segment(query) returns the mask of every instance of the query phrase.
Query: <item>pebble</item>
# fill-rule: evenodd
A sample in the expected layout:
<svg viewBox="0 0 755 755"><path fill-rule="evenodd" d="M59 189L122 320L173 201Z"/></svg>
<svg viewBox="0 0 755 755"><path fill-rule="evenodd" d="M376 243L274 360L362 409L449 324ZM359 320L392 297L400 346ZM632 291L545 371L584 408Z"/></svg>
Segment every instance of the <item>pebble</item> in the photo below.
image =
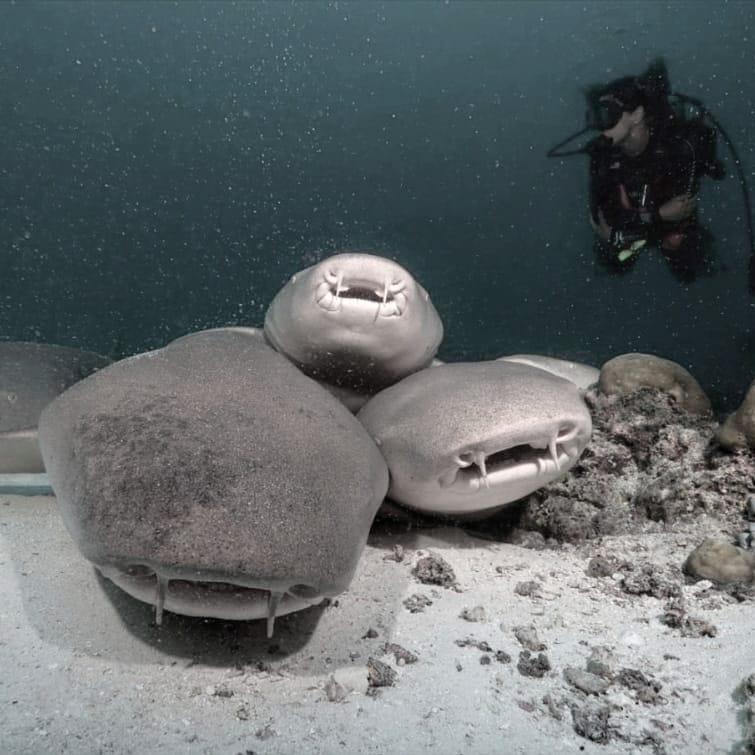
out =
<svg viewBox="0 0 755 755"><path fill-rule="evenodd" d="M539 640L535 627L531 626L516 626L513 631L516 638L520 643L524 647L528 650L535 652L539 652L547 649L545 644Z"/></svg>
<svg viewBox="0 0 755 755"><path fill-rule="evenodd" d="M537 678L542 678L551 668L550 662L548 658L544 653L540 653L534 658L529 651L525 650L520 652L517 668L522 675Z"/></svg>
<svg viewBox="0 0 755 755"><path fill-rule="evenodd" d="M460 617L469 622L484 622L486 618L485 610L483 606L476 606L472 608L466 608L461 612Z"/></svg>
<svg viewBox="0 0 755 755"><path fill-rule="evenodd" d="M599 695L605 692L609 686L609 682L605 679L592 673L573 667L567 667L564 671L564 676L568 683L587 694Z"/></svg>

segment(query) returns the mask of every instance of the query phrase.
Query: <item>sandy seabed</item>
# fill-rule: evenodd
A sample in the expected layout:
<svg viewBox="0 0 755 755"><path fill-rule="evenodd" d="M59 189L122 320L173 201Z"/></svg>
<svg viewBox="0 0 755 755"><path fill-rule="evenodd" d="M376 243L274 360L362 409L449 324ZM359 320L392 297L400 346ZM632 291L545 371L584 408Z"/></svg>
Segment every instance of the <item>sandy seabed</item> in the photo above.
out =
<svg viewBox="0 0 755 755"><path fill-rule="evenodd" d="M535 550L474 536L456 527L377 523L349 591L333 602L277 619L274 639L266 640L264 622L230 622L166 615L162 628L154 626L153 609L130 598L98 575L76 550L57 512L54 498L1 496L0 501L0 712L3 753L419 753L665 752L670 753L747 753L750 734L743 680L755 672L755 613L751 596L713 589L709 582L688 583L679 571L685 557L701 540L721 530L718 522L704 514L674 531L610 536ZM445 586L423 583L413 570L426 557L445 560L454 573ZM670 601L681 599L693 624L668 623ZM646 583L631 582L621 564L641 565Z"/></svg>

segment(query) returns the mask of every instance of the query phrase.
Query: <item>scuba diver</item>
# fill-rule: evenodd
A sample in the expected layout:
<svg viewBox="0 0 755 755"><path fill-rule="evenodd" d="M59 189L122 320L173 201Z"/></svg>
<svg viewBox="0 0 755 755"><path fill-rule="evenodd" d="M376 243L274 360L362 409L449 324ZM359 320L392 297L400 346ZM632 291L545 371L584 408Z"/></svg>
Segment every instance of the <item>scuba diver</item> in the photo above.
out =
<svg viewBox="0 0 755 755"><path fill-rule="evenodd" d="M706 175L718 181L726 174L716 155L716 129L722 133L734 155L748 212L748 227L752 254L750 264L750 288L755 293L755 256L748 190L736 151L721 127L699 101L670 91L665 63L658 59L640 77L624 77L604 86L588 89L587 96L589 105L588 126L550 150L548 156L564 156L581 153L590 155L590 219L597 238L595 248L598 265L614 272L627 272L637 260L640 251L647 246L657 246L666 258L674 275L687 284L701 273L713 273L712 235L698 223L696 203L701 180ZM569 152L559 151L565 144L593 128L601 133L583 148ZM689 116L690 104L696 112Z"/></svg>

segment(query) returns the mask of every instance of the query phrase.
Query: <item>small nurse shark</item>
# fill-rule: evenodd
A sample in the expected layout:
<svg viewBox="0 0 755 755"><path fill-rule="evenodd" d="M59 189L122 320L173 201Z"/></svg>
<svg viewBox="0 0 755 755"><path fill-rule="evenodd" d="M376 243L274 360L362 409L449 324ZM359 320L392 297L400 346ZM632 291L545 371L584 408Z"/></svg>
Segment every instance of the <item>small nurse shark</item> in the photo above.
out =
<svg viewBox="0 0 755 755"><path fill-rule="evenodd" d="M370 395L431 364L443 336L443 326L428 294L403 267L386 258L363 253L346 253L333 256L294 275L273 300L266 314L264 330L270 344L298 366L305 374L334 389L338 395L349 396L349 406L359 405Z"/></svg>
<svg viewBox="0 0 755 755"><path fill-rule="evenodd" d="M423 512L457 516L489 514L562 476L573 466L591 438L592 418L574 383L534 367L506 361L443 364L411 375L376 395L356 415L378 444L388 464L391 479L388 496L396 502Z"/></svg>
<svg viewBox="0 0 755 755"><path fill-rule="evenodd" d="M501 360L520 363L541 369L571 381L577 386L581 393L585 392L588 388L598 382L600 375L600 370L593 366L568 360L546 356L530 354L518 354L498 358Z"/></svg>
<svg viewBox="0 0 755 755"><path fill-rule="evenodd" d="M5 341L0 343L0 473L16 474L44 472L44 465L39 448L37 428L40 414L49 403L69 387L95 371L108 365L111 360L98 354L74 348L42 343Z"/></svg>

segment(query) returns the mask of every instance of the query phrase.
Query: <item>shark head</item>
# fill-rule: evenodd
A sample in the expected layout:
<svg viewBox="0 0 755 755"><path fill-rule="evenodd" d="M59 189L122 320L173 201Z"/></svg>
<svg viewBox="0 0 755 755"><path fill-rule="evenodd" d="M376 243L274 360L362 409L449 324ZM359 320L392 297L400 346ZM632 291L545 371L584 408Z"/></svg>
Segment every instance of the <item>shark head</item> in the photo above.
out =
<svg viewBox="0 0 755 755"><path fill-rule="evenodd" d="M444 329L428 294L403 267L388 259L368 254L348 253L333 256L294 275L273 300L266 314L264 329L270 343L311 377L338 386L367 393L374 392L430 364L442 339Z"/></svg>
<svg viewBox="0 0 755 755"><path fill-rule="evenodd" d="M542 370L513 362L489 362L446 364L414 374L372 398L357 415L378 444L388 464L391 478L388 496L409 507L430 513L460 515L492 512L565 475L583 451L591 435L591 417L574 384Z"/></svg>

